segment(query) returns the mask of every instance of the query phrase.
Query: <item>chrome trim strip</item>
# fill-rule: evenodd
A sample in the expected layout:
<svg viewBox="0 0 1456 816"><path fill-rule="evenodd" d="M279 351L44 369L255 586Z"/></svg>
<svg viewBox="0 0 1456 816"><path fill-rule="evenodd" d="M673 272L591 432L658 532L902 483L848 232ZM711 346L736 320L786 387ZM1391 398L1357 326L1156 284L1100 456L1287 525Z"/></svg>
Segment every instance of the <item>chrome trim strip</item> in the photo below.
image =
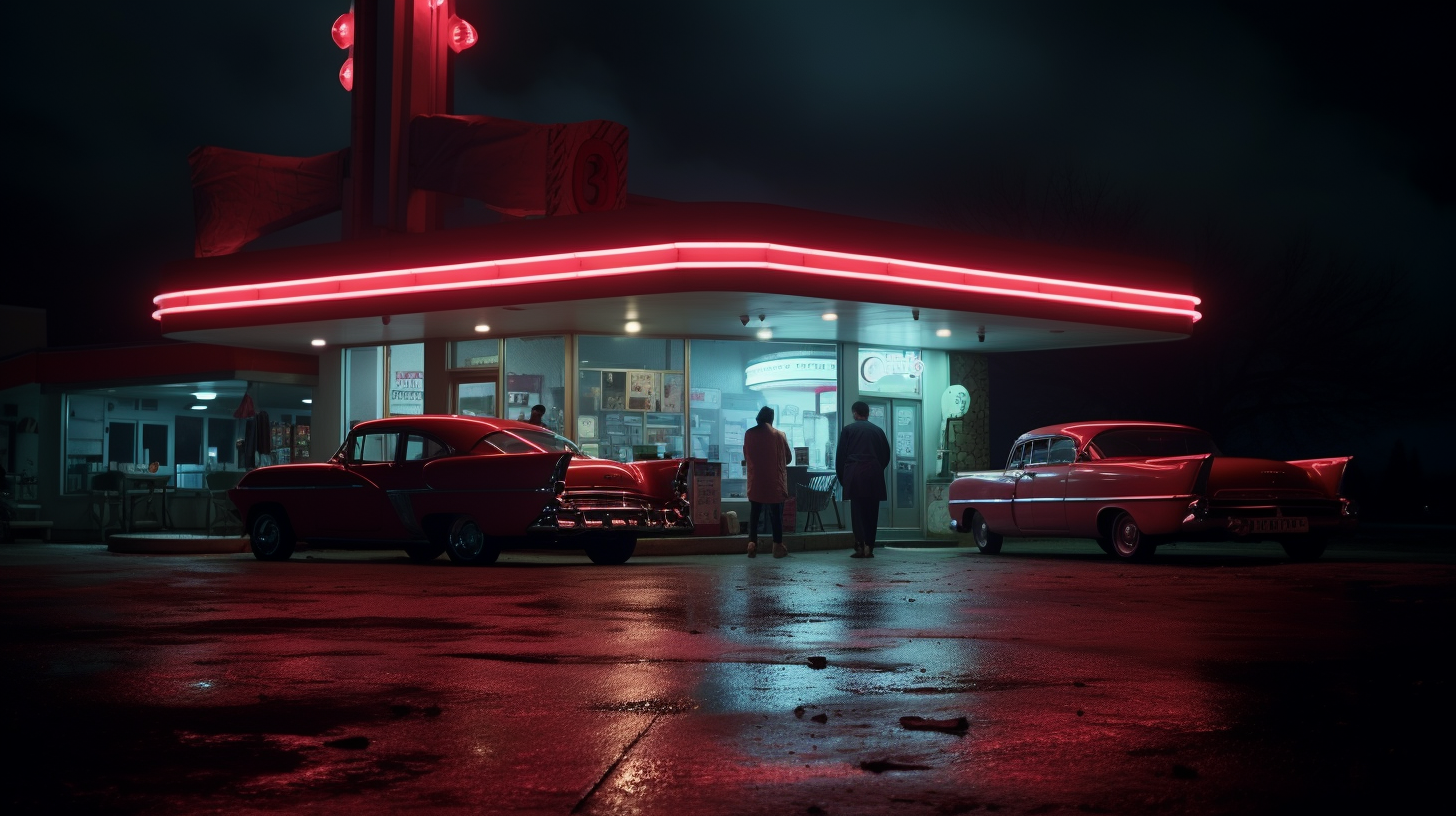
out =
<svg viewBox="0 0 1456 816"><path fill-rule="evenodd" d="M983 499L977 500L965 499L948 501L950 505L965 504L1021 503L1046 502L1132 502L1186 500L1196 498L1195 494L1183 494L1181 495L1151 496L1091 497L1067 498L1046 497L1040 498L1008 499Z"/></svg>
<svg viewBox="0 0 1456 816"><path fill-rule="evenodd" d="M339 485L282 485L246 486L238 485L230 489L243 490L314 490L347 489L361 488L365 485L357 484L341 484Z"/></svg>

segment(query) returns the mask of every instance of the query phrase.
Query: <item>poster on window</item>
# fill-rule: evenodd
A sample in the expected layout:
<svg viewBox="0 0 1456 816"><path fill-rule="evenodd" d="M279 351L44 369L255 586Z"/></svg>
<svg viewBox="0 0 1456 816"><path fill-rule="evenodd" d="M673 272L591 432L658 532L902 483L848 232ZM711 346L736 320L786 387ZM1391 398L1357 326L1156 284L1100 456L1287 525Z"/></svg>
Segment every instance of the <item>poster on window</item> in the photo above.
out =
<svg viewBox="0 0 1456 816"><path fill-rule="evenodd" d="M391 415L418 415L423 413L423 370L394 370L389 399L389 411Z"/></svg>
<svg viewBox="0 0 1456 816"><path fill-rule="evenodd" d="M680 373L663 373L662 378L662 401L660 411L668 413L681 413L683 409L684 375Z"/></svg>
<svg viewBox="0 0 1456 816"><path fill-rule="evenodd" d="M627 372L621 371L605 371L600 374L602 379L601 390L602 410L621 410L626 408L626 392Z"/></svg>
<svg viewBox="0 0 1456 816"><path fill-rule="evenodd" d="M660 393L659 376L658 372L636 371L628 372L627 409L632 410L656 411L660 401Z"/></svg>

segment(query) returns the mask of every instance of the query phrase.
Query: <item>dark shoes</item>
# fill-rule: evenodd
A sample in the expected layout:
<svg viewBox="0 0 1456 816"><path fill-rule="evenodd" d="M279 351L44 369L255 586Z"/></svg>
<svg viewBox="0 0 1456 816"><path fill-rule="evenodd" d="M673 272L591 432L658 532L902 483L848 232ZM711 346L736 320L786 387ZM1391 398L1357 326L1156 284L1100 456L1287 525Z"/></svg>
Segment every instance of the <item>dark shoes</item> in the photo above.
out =
<svg viewBox="0 0 1456 816"><path fill-rule="evenodd" d="M850 557L853 558L873 558L873 547L868 547L857 542L854 546L854 551Z"/></svg>
<svg viewBox="0 0 1456 816"><path fill-rule="evenodd" d="M773 558L782 558L788 556L788 552L786 547L784 544L775 542L773 546Z"/></svg>

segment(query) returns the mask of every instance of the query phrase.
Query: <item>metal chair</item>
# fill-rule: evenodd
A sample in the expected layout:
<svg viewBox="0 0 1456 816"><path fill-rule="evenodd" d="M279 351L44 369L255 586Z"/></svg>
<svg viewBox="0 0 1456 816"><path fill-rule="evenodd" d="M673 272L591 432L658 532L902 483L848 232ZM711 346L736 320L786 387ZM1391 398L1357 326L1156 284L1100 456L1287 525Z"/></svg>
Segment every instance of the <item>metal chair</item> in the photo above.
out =
<svg viewBox="0 0 1456 816"><path fill-rule="evenodd" d="M797 508L806 517L803 532L826 530L819 512L833 507L838 528L842 530L844 526L839 516L835 493L837 486L837 475L830 473L813 477L807 485L797 485L795 489Z"/></svg>
<svg viewBox="0 0 1456 816"><path fill-rule="evenodd" d="M125 530L125 495L122 474L116 471L105 471L93 475L90 483L91 513L93 521L104 537L107 529L114 525L119 530Z"/></svg>
<svg viewBox="0 0 1456 816"><path fill-rule="evenodd" d="M228 490L235 487L245 472L240 471L214 471L206 474L205 483L208 499L206 510L207 522L207 535L212 536L216 528L227 529L237 528L241 531L241 521L238 517L235 507L228 495Z"/></svg>

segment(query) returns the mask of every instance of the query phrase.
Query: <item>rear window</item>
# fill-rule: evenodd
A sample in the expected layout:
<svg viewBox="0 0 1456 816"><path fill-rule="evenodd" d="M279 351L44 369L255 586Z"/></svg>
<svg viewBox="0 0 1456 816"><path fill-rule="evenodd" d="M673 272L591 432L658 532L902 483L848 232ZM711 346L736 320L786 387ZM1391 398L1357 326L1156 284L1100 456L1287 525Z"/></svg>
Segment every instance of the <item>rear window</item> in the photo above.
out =
<svg viewBox="0 0 1456 816"><path fill-rule="evenodd" d="M569 452L580 455L580 449L571 441L550 431L518 430L507 431L497 431L486 435L475 447L477 453L489 453L491 448L509 454L542 452Z"/></svg>
<svg viewBox="0 0 1456 816"><path fill-rule="evenodd" d="M1208 454L1220 455L1211 437L1202 431L1173 429L1118 429L1106 431L1094 437L1092 444L1103 458L1130 457L1154 457Z"/></svg>

